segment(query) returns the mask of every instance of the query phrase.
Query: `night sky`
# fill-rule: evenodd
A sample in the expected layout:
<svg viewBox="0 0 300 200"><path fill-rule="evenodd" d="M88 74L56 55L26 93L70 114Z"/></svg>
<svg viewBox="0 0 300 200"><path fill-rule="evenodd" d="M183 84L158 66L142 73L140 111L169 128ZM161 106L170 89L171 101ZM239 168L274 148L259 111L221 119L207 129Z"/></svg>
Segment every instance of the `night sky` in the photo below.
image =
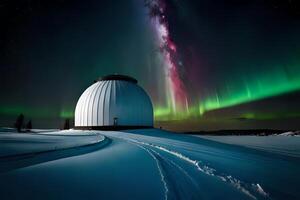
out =
<svg viewBox="0 0 300 200"><path fill-rule="evenodd" d="M279 129L300 129L300 3L296 0L184 0L128 0L124 1L100 0L54 0L50 1L36 0L0 0L0 21L1 25L0 38L0 126L12 126L17 116L22 112L27 120L32 119L33 127L46 128L59 128L66 117L72 119L76 103L82 92L100 76L117 73L133 76L151 97L154 107L156 126L174 130L258 129L262 128Z"/></svg>

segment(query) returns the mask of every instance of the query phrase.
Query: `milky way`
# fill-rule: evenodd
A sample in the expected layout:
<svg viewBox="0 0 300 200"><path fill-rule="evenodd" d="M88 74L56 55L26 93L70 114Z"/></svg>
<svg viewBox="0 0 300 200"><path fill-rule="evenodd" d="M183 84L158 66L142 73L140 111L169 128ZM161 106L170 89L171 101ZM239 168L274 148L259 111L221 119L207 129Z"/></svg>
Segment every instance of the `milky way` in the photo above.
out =
<svg viewBox="0 0 300 200"><path fill-rule="evenodd" d="M195 59L195 55L188 52L186 46L182 45L183 41L179 41L182 44L178 46L176 41L173 36L183 34L187 36L195 37L195 35L191 34L186 35L185 31L175 27L180 25L176 23L177 16L180 10L188 9L187 4L181 3L177 1L163 0L150 0L145 3L149 10L149 16L153 19L155 31L158 35L159 47L164 58L165 82L165 93L167 102L164 107L156 103L155 108L155 117L159 120L184 119L193 116L201 116L209 111L230 107L297 91L300 89L300 62L298 58L294 59L292 54L287 60L280 63L272 61L266 61L259 63L244 63L238 58L235 59L240 63L235 64L226 72L210 70L208 65L203 64L199 61L203 56L198 51ZM195 71L201 71L201 67L207 74L194 74ZM191 49L196 49L200 47L195 44L189 44ZM214 76L219 76L222 72L222 78L215 82ZM237 69L232 74L228 73L231 69ZM190 38L181 38L181 40L185 39L189 42ZM186 90L192 87L197 88L193 90ZM172 27L169 20L173 20ZM202 84L204 79L206 81L205 85ZM267 57L271 52L266 52ZM195 85L190 85L192 81ZM254 71L250 68L257 69ZM228 52L220 52L226 54Z"/></svg>
<svg viewBox="0 0 300 200"><path fill-rule="evenodd" d="M157 106L155 110L155 116L159 118L160 116L167 115L172 117L176 117L180 113L184 112L188 112L188 101L184 83L180 76L179 67L184 67L180 64L181 62L178 58L176 45L173 41L170 35L169 30L168 23L165 12L166 8L166 4L162 1L158 0L145 1L145 5L149 8L149 15L153 20L153 27L157 35L159 48L161 54L163 58L163 63L165 83L166 106L164 107Z"/></svg>

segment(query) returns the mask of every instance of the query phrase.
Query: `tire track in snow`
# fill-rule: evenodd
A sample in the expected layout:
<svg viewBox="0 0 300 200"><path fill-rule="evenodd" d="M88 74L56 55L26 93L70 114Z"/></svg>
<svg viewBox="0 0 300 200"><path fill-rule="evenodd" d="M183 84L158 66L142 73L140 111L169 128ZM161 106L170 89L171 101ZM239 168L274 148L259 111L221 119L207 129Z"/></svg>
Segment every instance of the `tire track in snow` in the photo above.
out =
<svg viewBox="0 0 300 200"><path fill-rule="evenodd" d="M164 193L165 200L169 199L168 198L168 195L169 191L166 179L165 180L165 176L160 163L156 157L150 150L138 144L134 143L137 146L141 148L147 152L155 161L160 175L162 183L163 183L164 187L165 195Z"/></svg>
<svg viewBox="0 0 300 200"><path fill-rule="evenodd" d="M169 162L176 167L181 171L182 171L182 173L186 175L190 180L193 184L193 185L199 189L199 186L195 180L190 176L186 170L185 170L180 166L171 160L166 158L163 158L168 160L168 162ZM160 154L156 152L159 156Z"/></svg>
<svg viewBox="0 0 300 200"><path fill-rule="evenodd" d="M249 197L253 199L270 199L269 195L263 189L260 184L256 183L247 183L240 180L232 176L217 172L218 171L204 164L200 161L196 160L194 160L178 152L171 150L168 149L164 147L149 143L136 140L137 139L125 138L119 137L125 140L131 141L131 142L150 147L160 150L176 157L189 163L193 165L201 172L205 174L210 176L215 177L224 182L229 184Z"/></svg>
<svg viewBox="0 0 300 200"><path fill-rule="evenodd" d="M198 185L190 175L181 167L171 160L152 149L151 150L150 149L160 162L163 167L164 171L166 174L168 184L170 193L169 194L170 199L199 199L200 192L199 194L200 189Z"/></svg>
<svg viewBox="0 0 300 200"><path fill-rule="evenodd" d="M163 156L158 152L151 147L141 144L133 140L126 138L116 137L139 147L145 151L155 160L162 182L164 186L164 200L171 199L199 199L199 192L200 190L198 185L194 179L181 167L175 163L171 160Z"/></svg>

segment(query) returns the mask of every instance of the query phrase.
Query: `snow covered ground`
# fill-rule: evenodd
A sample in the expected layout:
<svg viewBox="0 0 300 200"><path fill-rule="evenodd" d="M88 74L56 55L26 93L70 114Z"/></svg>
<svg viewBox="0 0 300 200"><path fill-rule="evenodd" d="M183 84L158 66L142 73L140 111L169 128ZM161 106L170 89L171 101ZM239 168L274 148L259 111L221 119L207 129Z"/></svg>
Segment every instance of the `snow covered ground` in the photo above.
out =
<svg viewBox="0 0 300 200"><path fill-rule="evenodd" d="M299 137L269 136L268 137L226 136L201 137L189 135L176 134L156 129L144 129L146 130L116 131L57 131L34 133L33 134L4 132L0 134L0 199L7 199L300 199L300 176Z"/></svg>
<svg viewBox="0 0 300 200"><path fill-rule="evenodd" d="M259 136L196 136L198 137L224 143L229 144L237 145L246 147L272 153L281 154L284 156L288 156L300 158L300 137L296 136L292 136L285 134L279 134L281 135Z"/></svg>

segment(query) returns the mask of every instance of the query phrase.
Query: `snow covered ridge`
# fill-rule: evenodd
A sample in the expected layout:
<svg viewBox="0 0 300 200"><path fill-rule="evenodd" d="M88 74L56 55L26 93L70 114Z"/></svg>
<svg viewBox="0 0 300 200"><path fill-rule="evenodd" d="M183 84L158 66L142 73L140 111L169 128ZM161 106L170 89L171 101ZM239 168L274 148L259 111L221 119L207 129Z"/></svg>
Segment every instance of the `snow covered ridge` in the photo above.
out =
<svg viewBox="0 0 300 200"><path fill-rule="evenodd" d="M33 133L28 133L4 132L0 132L0 140L1 144L0 149L0 159L6 157L13 156L22 155L52 151L78 147L89 145L97 144L103 142L108 139L106 137L98 133L89 131L89 132L70 130L66 130L64 131L50 131L52 132L45 131L41 131Z"/></svg>
<svg viewBox="0 0 300 200"><path fill-rule="evenodd" d="M274 135L287 136L300 136L300 131L287 131L289 132L285 132L280 134L276 134Z"/></svg>
<svg viewBox="0 0 300 200"><path fill-rule="evenodd" d="M35 133L50 132L59 131L59 129L30 129L32 130L28 132L31 133ZM6 127L0 127L0 134L3 133L8 132L15 133L17 132L16 128Z"/></svg>

